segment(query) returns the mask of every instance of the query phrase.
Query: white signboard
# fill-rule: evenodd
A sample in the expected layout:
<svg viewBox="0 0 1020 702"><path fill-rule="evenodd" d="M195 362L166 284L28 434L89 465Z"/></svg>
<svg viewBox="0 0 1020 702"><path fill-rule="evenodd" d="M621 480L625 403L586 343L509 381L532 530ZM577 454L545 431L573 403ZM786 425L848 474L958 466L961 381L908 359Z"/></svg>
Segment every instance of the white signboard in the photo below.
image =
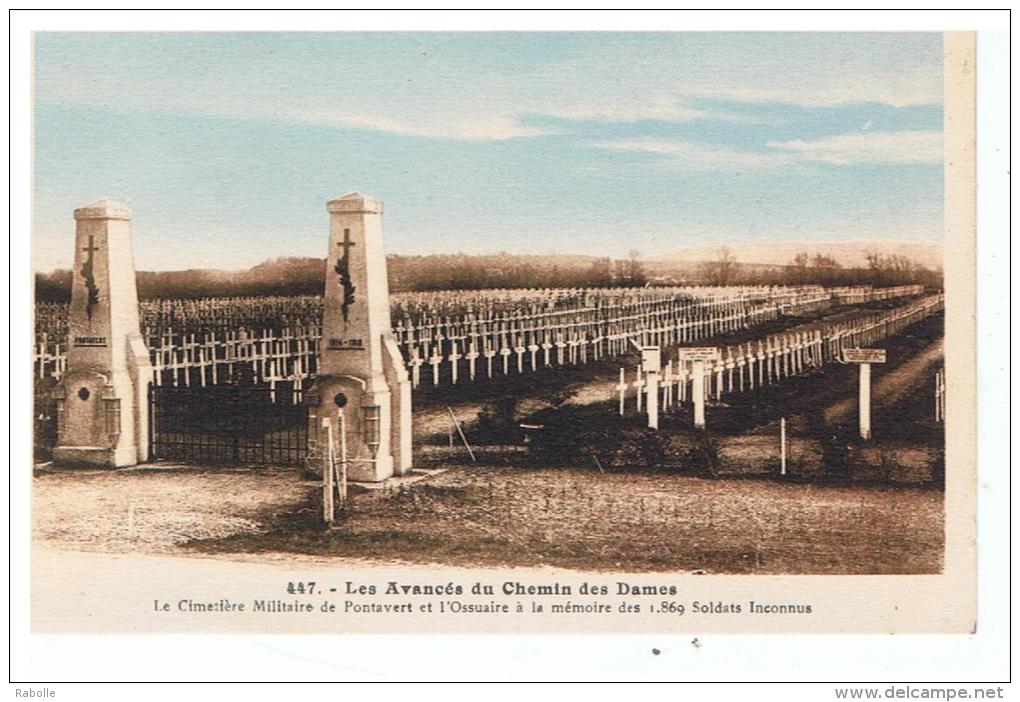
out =
<svg viewBox="0 0 1020 702"><path fill-rule="evenodd" d="M844 363L886 363L886 349L870 349L852 348L843 350L843 359Z"/></svg>
<svg viewBox="0 0 1020 702"><path fill-rule="evenodd" d="M658 372L661 365L660 347L656 346L647 346L641 348L642 360L642 366L647 371L654 372Z"/></svg>
<svg viewBox="0 0 1020 702"><path fill-rule="evenodd" d="M720 350L716 347L691 347L689 348L682 348L678 349L678 357L680 361L714 361L720 359Z"/></svg>

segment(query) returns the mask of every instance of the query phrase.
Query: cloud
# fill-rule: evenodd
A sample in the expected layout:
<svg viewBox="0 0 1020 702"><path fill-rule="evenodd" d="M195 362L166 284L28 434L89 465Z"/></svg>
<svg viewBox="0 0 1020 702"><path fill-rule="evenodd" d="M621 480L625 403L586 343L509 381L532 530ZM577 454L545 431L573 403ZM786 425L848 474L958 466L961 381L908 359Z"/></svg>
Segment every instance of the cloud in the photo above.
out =
<svg viewBox="0 0 1020 702"><path fill-rule="evenodd" d="M672 165L691 170L758 170L766 168L773 168L788 164L791 160L791 156L738 150L727 147L703 145L682 141L660 140L613 140L607 141L590 142L590 146L601 149L646 153L668 158Z"/></svg>
<svg viewBox="0 0 1020 702"><path fill-rule="evenodd" d="M874 132L845 134L811 141L799 140L780 142L767 142L770 148L793 155L803 160L838 165L850 165L870 163L903 164L941 163L943 159L943 135L937 131L903 131L899 132Z"/></svg>
<svg viewBox="0 0 1020 702"><path fill-rule="evenodd" d="M534 35L494 35L484 40L426 35L256 35L126 35L43 36L37 61L36 100L42 104L99 106L220 116L236 119L329 125L424 138L475 141L526 138L555 133L535 118L614 124L649 120L670 121L760 122L741 107L773 103L817 107L871 102L895 106L942 104L941 40L936 35L720 33L549 34L539 49ZM710 107L706 101L729 102L729 108ZM427 59L419 51L421 46L433 47Z"/></svg>
<svg viewBox="0 0 1020 702"><path fill-rule="evenodd" d="M441 117L434 119L424 118L413 121L379 115L353 114L340 111L320 111L316 112L283 110L274 112L274 119L308 124L374 130L404 136L470 141L482 141L487 140L500 141L518 138L557 134L559 130L531 126L524 124L517 118L511 115L489 115L451 116L445 119ZM247 118L252 118L249 112Z"/></svg>
<svg viewBox="0 0 1020 702"><path fill-rule="evenodd" d="M942 133L935 131L904 131L900 132L871 132L846 134L814 140L771 141L767 143L768 151L753 151L674 140L614 140L590 142L590 146L600 149L653 154L669 160L670 165L689 170L716 170L739 171L769 169L807 163L821 163L840 166L849 166L861 164L941 164L943 157Z"/></svg>

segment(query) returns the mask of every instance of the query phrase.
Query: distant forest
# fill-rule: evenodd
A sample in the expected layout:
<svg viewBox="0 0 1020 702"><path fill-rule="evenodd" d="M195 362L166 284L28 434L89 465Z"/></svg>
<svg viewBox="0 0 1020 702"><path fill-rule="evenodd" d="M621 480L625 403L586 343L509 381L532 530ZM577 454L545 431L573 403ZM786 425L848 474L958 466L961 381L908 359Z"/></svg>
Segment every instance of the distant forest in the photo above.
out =
<svg viewBox="0 0 1020 702"><path fill-rule="evenodd" d="M480 256L456 255L390 256L386 257L391 291L415 291L502 288L579 287L629 287L649 285L758 285L803 284L844 285L858 284L889 285L917 282L936 289L942 285L942 272L929 270L901 256L869 255L867 269L841 267L834 260L804 252L787 266L740 263L722 246L715 261L642 261L637 251L623 259L589 256L549 255L522 256L505 253ZM140 298L186 298L240 296L279 296L321 294L323 287L325 259L285 257L265 261L249 269L237 271L202 269L175 271L138 271L137 278ZM35 275L35 296L37 301L66 301L70 298L71 270L61 269Z"/></svg>

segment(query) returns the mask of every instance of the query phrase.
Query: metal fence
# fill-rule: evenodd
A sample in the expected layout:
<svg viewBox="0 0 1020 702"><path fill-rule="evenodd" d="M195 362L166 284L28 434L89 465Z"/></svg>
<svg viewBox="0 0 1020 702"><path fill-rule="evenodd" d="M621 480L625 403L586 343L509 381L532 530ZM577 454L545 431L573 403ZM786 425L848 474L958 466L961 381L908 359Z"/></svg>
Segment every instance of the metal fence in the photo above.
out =
<svg viewBox="0 0 1020 702"><path fill-rule="evenodd" d="M301 393L281 382L275 386L226 386L192 387L152 386L150 390L150 451L152 458L210 463L255 464L264 465L303 465L307 454L307 410L301 402Z"/></svg>

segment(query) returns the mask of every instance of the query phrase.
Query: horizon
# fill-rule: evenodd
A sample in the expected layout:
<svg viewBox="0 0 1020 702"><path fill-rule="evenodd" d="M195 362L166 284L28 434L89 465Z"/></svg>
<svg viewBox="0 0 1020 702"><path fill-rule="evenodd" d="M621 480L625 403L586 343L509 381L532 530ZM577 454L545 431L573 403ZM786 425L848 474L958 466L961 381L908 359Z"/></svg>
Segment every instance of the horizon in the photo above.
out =
<svg viewBox="0 0 1020 702"><path fill-rule="evenodd" d="M796 247L804 246L804 252L809 254L824 253L824 246L833 244L850 247L859 244L878 244L887 246L914 245L937 248L940 261L937 270L942 268L943 243L939 242L915 241L854 240L842 242L808 242L788 241L766 242L737 242L721 243L717 246L728 248L745 246ZM543 252L518 253L503 251L469 253L460 251L411 254L397 252L387 252L386 257L453 257L486 258L511 255L515 257L599 259L608 258L615 261L628 259L627 255L615 257L591 253ZM305 256L283 254L278 256L268 257L249 266L238 268L228 268L211 266L199 267L148 269L136 268L136 272L155 273L173 273L210 271L224 273L243 273L263 265L281 260L326 260L326 256L309 255ZM698 264L710 259L681 259L667 256L688 249L713 248L709 246L696 245L651 256L639 255L638 260L643 263L664 265L673 264ZM794 262L767 262L755 260L742 260L737 258L737 265L788 267L795 267ZM70 266L41 270L34 270L34 274L49 275L60 272L70 272ZM860 268L837 261L843 269L852 270Z"/></svg>
<svg viewBox="0 0 1020 702"><path fill-rule="evenodd" d="M943 237L942 39L940 34L854 33L221 33L40 33L36 36L33 269L70 268L74 209L105 195L132 208L135 258L140 270L242 269L279 256L323 256L328 228L327 199L346 190L361 190L383 201L387 250L396 255L467 254L599 255L622 258L635 248L647 259L683 247L776 243L847 243L853 240L940 243Z"/></svg>

